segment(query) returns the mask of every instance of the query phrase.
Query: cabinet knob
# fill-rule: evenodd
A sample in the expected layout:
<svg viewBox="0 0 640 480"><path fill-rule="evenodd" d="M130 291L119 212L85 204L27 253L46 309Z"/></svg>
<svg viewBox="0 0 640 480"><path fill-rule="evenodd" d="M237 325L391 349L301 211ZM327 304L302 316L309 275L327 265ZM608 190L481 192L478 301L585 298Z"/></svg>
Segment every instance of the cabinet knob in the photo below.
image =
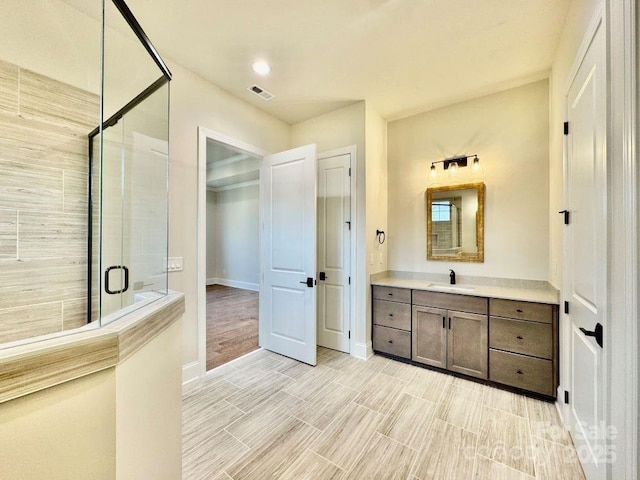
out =
<svg viewBox="0 0 640 480"><path fill-rule="evenodd" d="M519 313L523 313L523 310L521 309L517 309L516 312Z"/></svg>
<svg viewBox="0 0 640 480"><path fill-rule="evenodd" d="M393 296L393 293L388 293L389 296Z"/></svg>
<svg viewBox="0 0 640 480"><path fill-rule="evenodd" d="M517 373L518 374L522 375L523 374L522 370L518 370Z"/></svg>
<svg viewBox="0 0 640 480"><path fill-rule="evenodd" d="M518 340L522 340L524 338L520 335L519 335L516 337Z"/></svg>
<svg viewBox="0 0 640 480"><path fill-rule="evenodd" d="M393 317L393 314L391 313L390 312L389 317Z"/></svg>
<svg viewBox="0 0 640 480"><path fill-rule="evenodd" d="M392 344L393 342L394 341L390 340L387 342Z"/></svg>

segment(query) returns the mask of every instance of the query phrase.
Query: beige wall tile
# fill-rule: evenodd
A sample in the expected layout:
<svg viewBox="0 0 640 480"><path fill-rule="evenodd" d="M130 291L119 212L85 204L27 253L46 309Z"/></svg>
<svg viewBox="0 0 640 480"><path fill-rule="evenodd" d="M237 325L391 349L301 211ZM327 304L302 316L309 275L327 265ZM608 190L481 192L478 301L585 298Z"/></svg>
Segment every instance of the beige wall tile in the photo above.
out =
<svg viewBox="0 0 640 480"><path fill-rule="evenodd" d="M61 302L54 302L50 303L36 304L21 307L0 310L0 343L15 341L37 336L58 332L62 330L62 306Z"/></svg>
<svg viewBox="0 0 640 480"><path fill-rule="evenodd" d="M86 215L70 214L21 212L19 216L18 228L19 234L19 259L30 259L60 257L88 257L87 233L88 229Z"/></svg>
<svg viewBox="0 0 640 480"><path fill-rule="evenodd" d="M0 210L0 259L17 259L17 228L18 214L17 210Z"/></svg>
<svg viewBox="0 0 640 480"><path fill-rule="evenodd" d="M87 294L87 267L86 258L77 258L60 258L40 259L20 261L8 260L3 261L0 270L0 308L10 308L40 303L54 302L66 299L77 299Z"/></svg>
<svg viewBox="0 0 640 480"><path fill-rule="evenodd" d="M19 81L19 70L17 66L0 60L0 111L16 114L18 113Z"/></svg>
<svg viewBox="0 0 640 480"><path fill-rule="evenodd" d="M0 159L0 198L0 208L16 209L22 212L28 210L45 212L62 211L62 199L63 191L62 170L56 169L43 168L36 164L26 164Z"/></svg>
<svg viewBox="0 0 640 480"><path fill-rule="evenodd" d="M63 330L69 330L82 327L88 323L87 314L87 297L77 299L65 300L63 302ZM93 302L91 309L97 311L98 306L96 302Z"/></svg>
<svg viewBox="0 0 640 480"><path fill-rule="evenodd" d="M62 169L86 174L88 167L88 142L86 130L75 130L62 126L0 113L0 159L36 164L45 167Z"/></svg>
<svg viewBox="0 0 640 480"><path fill-rule="evenodd" d="M73 213L80 214L85 216L85 224L87 223L86 216L88 213L88 177L86 172L76 172L69 170L65 170L63 177L64 192L63 203L63 209L65 213ZM95 191L94 196L100 192Z"/></svg>
<svg viewBox="0 0 640 480"><path fill-rule="evenodd" d="M20 111L22 116L43 120L57 124L85 127L87 134L99 124L99 97L95 95L24 69L20 70Z"/></svg>

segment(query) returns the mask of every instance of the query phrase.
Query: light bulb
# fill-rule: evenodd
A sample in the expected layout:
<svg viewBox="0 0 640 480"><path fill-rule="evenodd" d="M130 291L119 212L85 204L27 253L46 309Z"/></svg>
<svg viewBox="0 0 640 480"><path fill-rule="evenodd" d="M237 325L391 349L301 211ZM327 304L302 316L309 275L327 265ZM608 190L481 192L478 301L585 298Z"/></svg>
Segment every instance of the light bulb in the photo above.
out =
<svg viewBox="0 0 640 480"><path fill-rule="evenodd" d="M430 168L430 174L431 178L436 178L437 176L436 166L433 163Z"/></svg>
<svg viewBox="0 0 640 480"><path fill-rule="evenodd" d="M256 61L252 66L253 71L257 74L262 76L266 76L270 73L271 69L268 63L264 61Z"/></svg>
<svg viewBox="0 0 640 480"><path fill-rule="evenodd" d="M477 172L480 170L480 166L478 157L476 155L474 159L473 158L472 170L473 172Z"/></svg>
<svg viewBox="0 0 640 480"><path fill-rule="evenodd" d="M449 165L449 170L451 175L453 175L457 174L458 170L458 163L456 162L451 162Z"/></svg>

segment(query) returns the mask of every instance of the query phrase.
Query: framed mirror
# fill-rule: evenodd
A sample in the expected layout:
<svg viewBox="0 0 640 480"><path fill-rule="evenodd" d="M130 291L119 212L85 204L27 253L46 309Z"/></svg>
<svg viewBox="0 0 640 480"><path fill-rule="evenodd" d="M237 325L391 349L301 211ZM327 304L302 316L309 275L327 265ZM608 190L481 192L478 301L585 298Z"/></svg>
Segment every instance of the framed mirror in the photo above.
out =
<svg viewBox="0 0 640 480"><path fill-rule="evenodd" d="M483 182L472 183L430 188L426 192L427 242L427 260L484 263L484 206L485 186Z"/></svg>

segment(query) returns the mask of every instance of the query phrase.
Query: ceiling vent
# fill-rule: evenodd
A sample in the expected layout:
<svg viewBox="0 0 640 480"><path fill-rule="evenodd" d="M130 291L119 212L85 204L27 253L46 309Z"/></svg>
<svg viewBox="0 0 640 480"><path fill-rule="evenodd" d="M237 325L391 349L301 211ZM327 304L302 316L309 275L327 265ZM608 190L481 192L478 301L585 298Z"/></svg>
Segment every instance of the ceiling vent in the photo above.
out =
<svg viewBox="0 0 640 480"><path fill-rule="evenodd" d="M274 98L276 96L269 92L259 86L255 84L248 87L248 90L252 92L257 95L263 99L268 101Z"/></svg>

